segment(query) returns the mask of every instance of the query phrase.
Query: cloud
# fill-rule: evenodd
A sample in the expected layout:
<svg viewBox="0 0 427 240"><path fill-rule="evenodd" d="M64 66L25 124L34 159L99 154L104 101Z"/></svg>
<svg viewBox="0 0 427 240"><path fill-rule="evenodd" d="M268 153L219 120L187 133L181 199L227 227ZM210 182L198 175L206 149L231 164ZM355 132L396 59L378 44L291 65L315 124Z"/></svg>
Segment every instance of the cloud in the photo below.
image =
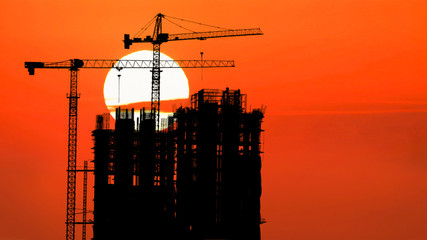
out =
<svg viewBox="0 0 427 240"><path fill-rule="evenodd" d="M278 111L279 115L336 115L367 114L379 114L402 113L420 113L427 112L427 102L419 101L361 101L359 102L331 103L323 104L317 104L315 103L310 106L306 103L302 106L292 106L292 105L285 107ZM277 112L276 110L271 112Z"/></svg>

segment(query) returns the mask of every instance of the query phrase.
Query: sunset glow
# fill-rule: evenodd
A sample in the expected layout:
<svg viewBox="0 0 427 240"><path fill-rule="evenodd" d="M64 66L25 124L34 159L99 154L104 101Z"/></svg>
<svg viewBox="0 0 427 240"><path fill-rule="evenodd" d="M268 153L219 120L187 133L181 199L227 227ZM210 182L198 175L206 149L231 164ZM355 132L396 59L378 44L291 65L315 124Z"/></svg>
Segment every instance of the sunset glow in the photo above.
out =
<svg viewBox="0 0 427 240"><path fill-rule="evenodd" d="M0 239L56 240L65 238L67 155L69 70L38 69L32 77L24 67L24 61L56 62L71 59L119 59L141 50L152 51L152 44L134 44L130 50L123 47L123 33L135 34L158 13L230 29L260 27L265 35L162 43L161 52L174 59L202 59L224 59L235 60L236 68L200 69L186 69L177 76L169 76L165 68L161 74L162 93L161 111L172 112L174 107L185 106L188 96L202 89L239 89L247 95L247 109L267 107L263 125L262 185L261 214L267 222L261 225L262 240L305 240L309 239L346 240L427 240L427 120L427 0L377 0L355 1L347 0L241 1L123 1L76 1L72 3L52 0L38 1L2 1L1 27L3 36L0 40L3 60L1 67L1 86L0 189ZM97 114L109 113L117 104L117 69L80 69L78 75L79 108L77 165L82 168L84 160L93 161L93 132ZM122 69L120 103L127 107L149 107L151 74L148 68L135 83ZM163 32L172 33L213 30L196 24L178 23L187 29L165 22ZM77 173L77 210L82 208L82 173ZM93 210L92 177L89 173L89 210ZM76 240L81 238L81 225L76 228ZM153 33L151 28L142 37ZM92 236L89 224L88 238Z"/></svg>

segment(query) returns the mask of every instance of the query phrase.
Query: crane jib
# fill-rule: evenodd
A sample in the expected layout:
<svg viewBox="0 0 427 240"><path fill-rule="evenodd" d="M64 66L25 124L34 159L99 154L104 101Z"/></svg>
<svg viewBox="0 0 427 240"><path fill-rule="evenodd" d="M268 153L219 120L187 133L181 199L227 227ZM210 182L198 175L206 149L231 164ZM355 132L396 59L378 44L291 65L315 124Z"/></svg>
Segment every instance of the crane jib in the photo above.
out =
<svg viewBox="0 0 427 240"><path fill-rule="evenodd" d="M63 69L69 69L74 70L82 68L90 68L94 69L107 68L153 68L153 60L128 60L106 59L73 59L59 62L25 62L25 66L28 70L30 75L34 75L35 69L38 68ZM235 64L233 60L160 60L160 68L205 68L228 67L235 67Z"/></svg>

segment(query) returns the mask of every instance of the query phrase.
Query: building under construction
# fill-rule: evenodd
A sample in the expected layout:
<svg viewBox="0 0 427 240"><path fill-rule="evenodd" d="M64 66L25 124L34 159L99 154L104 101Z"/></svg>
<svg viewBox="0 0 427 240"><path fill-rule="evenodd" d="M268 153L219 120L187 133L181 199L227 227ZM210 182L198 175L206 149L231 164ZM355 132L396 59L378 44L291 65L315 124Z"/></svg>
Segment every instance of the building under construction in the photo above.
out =
<svg viewBox="0 0 427 240"><path fill-rule="evenodd" d="M228 88L224 91L203 89L191 97L191 107L180 108L168 120L164 130L156 132L154 119L142 111L136 122L133 110L116 110L115 129L109 129L108 117L98 115L96 128L93 132L94 140L95 189L94 204L94 240L115 239L230 239L260 240L261 155L260 145L261 124L263 117L262 110L247 111L246 106L246 96L238 90L229 90Z"/></svg>

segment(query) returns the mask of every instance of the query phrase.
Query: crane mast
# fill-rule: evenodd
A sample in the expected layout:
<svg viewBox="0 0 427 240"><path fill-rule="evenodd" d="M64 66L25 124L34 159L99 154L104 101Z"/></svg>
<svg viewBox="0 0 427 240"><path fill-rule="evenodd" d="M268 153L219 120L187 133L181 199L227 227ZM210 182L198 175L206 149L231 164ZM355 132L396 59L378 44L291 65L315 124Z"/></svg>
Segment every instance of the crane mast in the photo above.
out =
<svg viewBox="0 0 427 240"><path fill-rule="evenodd" d="M77 144L77 117L78 103L79 95L77 90L78 70L77 66L70 68L70 91L68 96L69 102L69 118L68 141L68 154L67 177L67 217L66 222L67 228L66 235L66 239L74 239L75 229L75 211L76 187L75 189L76 181L76 166Z"/></svg>
<svg viewBox="0 0 427 240"><path fill-rule="evenodd" d="M154 118L155 125L155 129L158 130L160 129L160 84L160 46L162 42L159 36L162 32L162 21L163 15L159 13L156 18L156 21L153 34L153 59L152 78L151 101L151 117Z"/></svg>

